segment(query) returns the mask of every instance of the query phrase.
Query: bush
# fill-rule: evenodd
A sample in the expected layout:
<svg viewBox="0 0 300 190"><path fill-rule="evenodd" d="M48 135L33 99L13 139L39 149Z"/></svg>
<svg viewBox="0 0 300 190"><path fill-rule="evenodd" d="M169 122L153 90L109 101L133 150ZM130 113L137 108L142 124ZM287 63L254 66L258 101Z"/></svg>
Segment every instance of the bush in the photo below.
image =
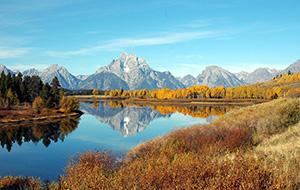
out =
<svg viewBox="0 0 300 190"><path fill-rule="evenodd" d="M40 96L39 96L37 97L36 97L32 105L32 107L35 111L36 113L40 113L42 108L44 107L44 102Z"/></svg>
<svg viewBox="0 0 300 190"><path fill-rule="evenodd" d="M103 151L99 150L94 152L88 151L83 153L78 153L78 155L71 158L69 166L65 170L65 177L60 178L59 182L60 189L87 189L85 188L92 189L113 189L113 183L117 171L120 169L121 163L120 161L124 155L123 153L118 154L111 151L105 150Z"/></svg>
<svg viewBox="0 0 300 190"><path fill-rule="evenodd" d="M80 107L79 100L77 98L73 97L68 97L64 96L60 102L61 109L67 112L70 112L76 110Z"/></svg>

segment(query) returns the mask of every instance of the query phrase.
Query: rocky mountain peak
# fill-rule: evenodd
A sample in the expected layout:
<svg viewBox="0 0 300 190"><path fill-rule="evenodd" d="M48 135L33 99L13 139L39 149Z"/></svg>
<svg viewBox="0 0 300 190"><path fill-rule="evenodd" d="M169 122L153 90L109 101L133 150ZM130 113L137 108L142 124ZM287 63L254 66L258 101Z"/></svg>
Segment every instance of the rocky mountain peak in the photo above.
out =
<svg viewBox="0 0 300 190"><path fill-rule="evenodd" d="M5 66L1 64L0 65L0 72L1 70L0 75L3 70L5 74L10 73L8 72L13 73L12 71Z"/></svg>
<svg viewBox="0 0 300 190"><path fill-rule="evenodd" d="M235 75L224 69L218 66L207 66L206 69L202 71L203 72L196 77L197 81L194 83L197 85L206 85L212 88L214 87L221 86L226 87L224 88L236 86L245 85L245 83L237 78Z"/></svg>
<svg viewBox="0 0 300 190"><path fill-rule="evenodd" d="M54 64L50 66L45 69L44 72L52 72L57 71L61 69L61 67L60 67L56 64Z"/></svg>
<svg viewBox="0 0 300 190"><path fill-rule="evenodd" d="M141 89L146 88L150 90L152 89L168 87L172 89L183 88L182 83L175 79L175 77L169 72L159 72L154 70L146 63L145 59L137 57L135 54L124 53L120 55L118 59L112 61L108 66L99 68L97 72L93 75L94 77L99 76L96 74L105 73L112 73L118 77L122 80L126 82L131 90Z"/></svg>
<svg viewBox="0 0 300 190"><path fill-rule="evenodd" d="M134 54L124 53L123 53L119 56L118 60L119 60L124 63L128 61L129 59L133 60L131 59L136 60L139 58Z"/></svg>
<svg viewBox="0 0 300 190"><path fill-rule="evenodd" d="M0 70L7 70L7 67L1 64L0 65Z"/></svg>
<svg viewBox="0 0 300 190"><path fill-rule="evenodd" d="M180 81L187 87L193 86L195 84L196 78L191 75L187 74L189 75L184 76L183 78L179 78Z"/></svg>
<svg viewBox="0 0 300 190"><path fill-rule="evenodd" d="M26 76L26 75L31 76L35 75L39 75L39 71L37 69L33 68L26 70L21 73Z"/></svg>

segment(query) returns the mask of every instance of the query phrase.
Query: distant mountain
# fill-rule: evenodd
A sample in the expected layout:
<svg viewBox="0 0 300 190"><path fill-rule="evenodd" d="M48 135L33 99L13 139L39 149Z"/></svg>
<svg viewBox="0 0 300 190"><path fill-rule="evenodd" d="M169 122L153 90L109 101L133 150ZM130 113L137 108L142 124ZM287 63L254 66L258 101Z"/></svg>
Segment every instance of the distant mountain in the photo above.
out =
<svg viewBox="0 0 300 190"><path fill-rule="evenodd" d="M250 73L242 72L235 74L239 79L244 81L248 84L252 84L258 82L264 82L269 80L275 76L279 73L281 72L276 70L275 69L271 70L267 68L259 68Z"/></svg>
<svg viewBox="0 0 300 190"><path fill-rule="evenodd" d="M216 66L208 66L203 72L196 77L196 81L194 85L206 85L211 88L219 86L222 86L226 88L229 87L244 85L247 84L243 81L238 79L235 75L224 69L220 67Z"/></svg>
<svg viewBox="0 0 300 190"><path fill-rule="evenodd" d="M150 90L157 88L162 88L167 87L173 89L184 88L184 85L174 77L171 73L167 71L165 72L161 72L153 70L146 62L144 58L139 58L133 54L122 53L117 60L113 60L108 66L99 68L96 74L107 73L113 73L121 79L126 82L130 90L142 89L146 88Z"/></svg>
<svg viewBox="0 0 300 190"><path fill-rule="evenodd" d="M79 82L77 88L80 89L99 89L103 90L118 89L129 90L129 88L126 82L117 76L113 73L109 73L104 72L100 73L96 73L87 77L85 80Z"/></svg>
<svg viewBox="0 0 300 190"><path fill-rule="evenodd" d="M66 68L62 67L60 67L56 64L53 64L44 70L38 73L43 82L46 82L51 83L52 79L56 76L60 82L61 86L68 89L74 89L76 88L78 83L79 83L79 79L76 78L76 77L69 73L69 72Z"/></svg>
<svg viewBox="0 0 300 190"><path fill-rule="evenodd" d="M241 80L245 81L247 77L247 76L250 74L244 71L242 71L238 73L234 73L235 76L240 80Z"/></svg>
<svg viewBox="0 0 300 190"><path fill-rule="evenodd" d="M35 75L39 75L40 73L37 69L33 68L31 69L29 69L22 72L22 73L25 77L25 75L31 76Z"/></svg>
<svg viewBox="0 0 300 190"><path fill-rule="evenodd" d="M201 74L199 74L196 78L190 75L186 75L186 76L182 78L178 77L179 80L187 87L193 86L196 85L205 85L211 88L217 87L218 86L222 86L226 88L236 86L243 85L247 84L243 81L245 80L240 79L234 74L220 67L216 66L209 66L204 70L203 70Z"/></svg>
<svg viewBox="0 0 300 190"><path fill-rule="evenodd" d="M194 85L196 81L196 78L191 75L187 75L182 78L180 77L176 78L184 85L186 86L184 87L189 87Z"/></svg>
<svg viewBox="0 0 300 190"><path fill-rule="evenodd" d="M90 75L78 75L74 77L76 77L76 78L82 81L83 80L87 79Z"/></svg>
<svg viewBox="0 0 300 190"><path fill-rule="evenodd" d="M247 84L252 84L258 82L265 82L273 78L277 75L280 75L284 73L288 73L290 71L291 73L298 72L300 71L300 60L297 60L297 61L290 65L285 69L284 70L280 70L265 68L259 68L250 73L244 72L240 72L235 74L240 80L244 80Z"/></svg>
<svg viewBox="0 0 300 190"><path fill-rule="evenodd" d="M14 73L13 71L9 69L5 66L1 64L0 65L0 69L1 73L3 70L6 75L7 75L7 73L15 74Z"/></svg>
<svg viewBox="0 0 300 190"><path fill-rule="evenodd" d="M82 102L80 109L85 113L93 115L101 122L108 124L113 130L117 130L124 137L136 135L139 132L144 131L149 124L156 118L163 117L170 117L170 115L163 115L156 111L151 109L151 107L137 107L133 106L120 108L112 108L104 105L104 102L100 103L98 108L94 108L91 103Z"/></svg>

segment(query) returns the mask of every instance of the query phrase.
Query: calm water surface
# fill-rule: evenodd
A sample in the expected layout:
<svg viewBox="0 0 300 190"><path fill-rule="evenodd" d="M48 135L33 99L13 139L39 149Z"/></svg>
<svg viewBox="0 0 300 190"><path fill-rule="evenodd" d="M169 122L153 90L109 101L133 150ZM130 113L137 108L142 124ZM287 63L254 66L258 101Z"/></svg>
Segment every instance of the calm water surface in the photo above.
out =
<svg viewBox="0 0 300 190"><path fill-rule="evenodd" d="M48 179L51 181L56 180L58 176L63 174L63 169L67 166L70 156L88 149L94 150L99 148L116 150L117 151L122 150L126 151L140 143L171 131L175 128L179 128L199 124L209 123L233 107L186 107L140 106L124 105L120 103L105 103L101 102L92 104L85 102L81 102L81 109L85 114L78 119L64 120L54 123L40 125L32 124L25 126L16 126L9 129L0 130L0 140L1 144L0 151L0 176L12 175L17 176L21 175L39 177L43 180Z"/></svg>

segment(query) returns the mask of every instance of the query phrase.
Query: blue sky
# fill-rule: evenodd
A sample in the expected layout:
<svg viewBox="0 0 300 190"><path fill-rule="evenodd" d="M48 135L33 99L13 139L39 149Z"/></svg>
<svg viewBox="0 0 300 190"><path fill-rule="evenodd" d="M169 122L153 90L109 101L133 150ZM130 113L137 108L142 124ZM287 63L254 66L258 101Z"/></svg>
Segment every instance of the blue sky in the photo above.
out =
<svg viewBox="0 0 300 190"><path fill-rule="evenodd" d="M139 57L145 58L147 62L153 69L161 71L169 71L176 76L183 76L187 74L198 75L206 66L216 65L233 72L245 71L250 72L259 67L265 67L283 69L300 58L300 0L200 0L154 0L150 1L134 0L119 1L89 0L25 0L0 0L0 63L11 69L18 69L23 70L34 67L41 70L53 64L66 67L73 75L84 74L93 74L99 67L108 65L113 59L117 59L122 52L135 53Z"/></svg>

